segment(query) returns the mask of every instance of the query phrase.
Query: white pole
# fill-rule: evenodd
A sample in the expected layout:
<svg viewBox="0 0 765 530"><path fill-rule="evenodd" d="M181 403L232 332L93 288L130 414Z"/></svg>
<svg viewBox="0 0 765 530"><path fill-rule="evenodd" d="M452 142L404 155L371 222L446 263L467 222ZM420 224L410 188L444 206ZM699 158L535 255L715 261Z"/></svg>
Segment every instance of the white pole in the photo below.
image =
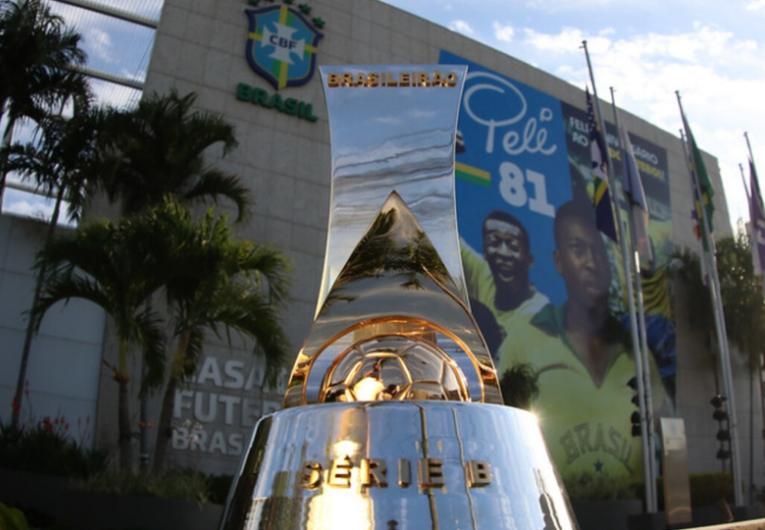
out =
<svg viewBox="0 0 765 530"><path fill-rule="evenodd" d="M652 454L646 413L647 409L645 401L644 380L640 355L636 315L632 287L632 273L621 216L621 211L617 201L617 205L614 209L616 215L617 235L620 242L623 268L627 279L628 302L632 334L633 352L635 361L641 421L641 436L643 449L646 501L646 513L656 513L656 505L655 480L653 475ZM615 176L613 172L613 166L609 151L605 126L600 108L593 72L585 40L582 44L584 49L593 88L593 97L597 112L599 125L603 135L607 165L607 176L613 202L616 195Z"/></svg>
<svg viewBox="0 0 765 530"><path fill-rule="evenodd" d="M763 270L763 265L759 259L759 251L756 240L756 228L750 219L750 235L751 247L753 255L756 253L756 258L761 271ZM750 171L754 169L754 173L750 175L751 178L757 179L755 164L749 138L747 132L743 132L747 145L751 164ZM758 387L758 391L761 395L762 387L762 355L757 353L757 374L759 383ZM750 474L753 473L754 466L753 464L754 430L750 422ZM745 189L750 207L750 218L751 212L752 198L750 195L744 174L743 166L739 164ZM754 493L752 484L753 479L750 476L750 502L754 501L753 497ZM761 406L761 410L765 409L765 403L760 395L759 401ZM763 293L765 296L765 280L762 284ZM753 409L750 415L750 420L753 415ZM756 200L760 200L759 196ZM762 278L762 272L760 277Z"/></svg>
<svg viewBox="0 0 765 530"><path fill-rule="evenodd" d="M740 459L736 408L735 397L730 364L730 354L728 348L727 334L721 297L719 277L717 269L714 240L709 230L706 208L703 203L703 194L695 172L690 165L690 160L695 154L691 152L687 159L691 176L692 185L698 194L701 205L703 232L709 245L708 259L712 289L710 289L720 352L720 359L727 402L728 403L729 429L731 440L732 464L732 472L734 492L734 501L736 506L744 506L744 501L742 486L740 480ZM676 94L684 124L687 128L687 122L683 110L679 90ZM687 130L686 135L690 138Z"/></svg>
<svg viewBox="0 0 765 530"><path fill-rule="evenodd" d="M647 337L647 328L645 322L645 313L640 275L640 259L634 246L636 239L634 225L630 222L630 236L633 243L632 255L633 259L635 289L637 301L637 317L640 333L640 344L642 367L642 373L644 380L644 395L646 414L646 423L648 427L648 435L649 449L653 449L654 429L653 406L648 342ZM650 452L650 459L651 473L654 505L658 511L658 502L656 488L656 473L654 452ZM629 137L621 138L621 129L619 125L618 114L612 87L611 91L614 119L616 127L622 142L629 142ZM624 157L628 152L628 147L626 143L621 150Z"/></svg>
<svg viewBox="0 0 765 530"><path fill-rule="evenodd" d="M749 153L751 162L753 167L755 164L751 147L747 132L744 132L744 137L745 137Z"/></svg>
<svg viewBox="0 0 765 530"><path fill-rule="evenodd" d="M739 166L743 184L747 199L747 203L749 203L751 199L750 196L747 183L746 182L745 174L743 166L740 162Z"/></svg>

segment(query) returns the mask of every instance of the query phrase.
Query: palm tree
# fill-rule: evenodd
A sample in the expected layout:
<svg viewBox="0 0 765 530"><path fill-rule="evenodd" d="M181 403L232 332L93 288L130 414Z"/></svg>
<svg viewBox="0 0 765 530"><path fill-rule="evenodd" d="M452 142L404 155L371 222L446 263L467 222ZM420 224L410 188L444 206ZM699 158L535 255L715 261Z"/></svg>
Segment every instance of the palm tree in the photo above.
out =
<svg viewBox="0 0 765 530"><path fill-rule="evenodd" d="M751 248L748 237L745 233L739 233L737 237L724 239L716 243L716 257L727 337L732 342L753 361L761 352L761 346L765 341L765 302L763 298L762 281L753 271ZM714 329L714 317L708 289L704 285L699 257L687 249L675 251L674 257L679 261L678 275L686 288L691 326L709 331Z"/></svg>
<svg viewBox="0 0 765 530"><path fill-rule="evenodd" d="M19 120L31 118L40 126L51 119L52 112L61 111L67 102L74 100L79 104L87 103L88 95L87 83L83 76L69 68L84 63L86 55L79 47L80 36L66 27L62 18L52 14L49 7L40 0L0 0L0 114L6 115L7 123L2 142L3 147L9 146L12 129ZM17 387L15 394L12 421L15 425L19 419L19 409L31 342L31 333L34 323L29 320ZM4 191L7 171L19 167L7 167L8 150L4 148L0 156L0 200ZM34 300L39 296L40 281L45 271L39 271ZM60 189L61 193L66 193L65 186Z"/></svg>
<svg viewBox="0 0 765 530"><path fill-rule="evenodd" d="M82 100L75 105L73 115L69 118L58 115L44 117L40 123L40 130L37 136L25 144L15 144L4 150L7 157L7 169L29 180L33 180L39 190L48 196L54 197L54 207L49 225L55 227L61 215L61 208L66 201L68 205L67 216L70 221L76 221L80 219L88 197L87 193L89 184L95 184L89 170L92 165L96 152L96 138L103 119L103 112L99 109L91 107L88 100Z"/></svg>
<svg viewBox="0 0 765 530"><path fill-rule="evenodd" d="M49 244L53 239L64 201L68 202L68 219L79 220L86 199L85 190L88 179L86 169L94 154L95 138L101 113L76 104L73 117L66 119L60 116L49 116L42 121L40 138L25 145L15 145L8 148L7 169L36 181L38 188L55 197L54 209L48 226L45 243ZM18 423L23 389L34 330L37 324L30 317L28 321L17 382L12 419L14 425ZM38 303L47 267L44 261L37 270L32 307Z"/></svg>
<svg viewBox="0 0 765 530"><path fill-rule="evenodd" d="M153 467L158 472L164 465L167 443L172 434L171 419L178 384L195 373L202 352L205 333L209 329L221 338L223 330L229 341L231 330L256 341L255 351L264 354L269 379L273 382L286 357L287 351L287 340L275 311L285 299L287 283L286 279L287 263L281 253L271 247L235 239L225 217L216 217L210 209L200 222L194 222L187 211L172 203L159 212L172 228L166 232L174 237L165 246L170 252L164 261L167 266L167 279L164 287L173 335L176 345L172 354L169 378L163 399L155 447Z"/></svg>
<svg viewBox="0 0 765 530"><path fill-rule="evenodd" d="M755 387L762 371L762 355L765 342L765 298L763 294L762 279L754 270L750 237L744 232L740 231L736 237L727 238L718 242L715 251L727 338L747 357L750 376L750 462L753 457L755 444L754 435ZM713 327L713 311L708 290L704 285L699 258L687 249L674 253L680 264L678 274L686 288L691 325L704 329L710 334ZM750 492L754 486L753 474L750 472Z"/></svg>
<svg viewBox="0 0 765 530"><path fill-rule="evenodd" d="M69 99L87 93L85 79L69 67L83 64L86 59L85 53L79 48L80 36L65 26L64 20L59 16L52 14L48 5L41 0L0 0L0 113L6 114L8 119L3 141L4 145L8 145L11 131L18 120L28 117L38 122L52 109L61 109ZM5 185L5 169L0 166L0 197Z"/></svg>
<svg viewBox="0 0 765 530"><path fill-rule="evenodd" d="M233 126L218 114L191 110L197 96L192 93L182 97L173 89L169 94L161 96L155 93L145 96L135 109L109 112L100 140L98 166L101 170L101 183L111 202L122 200L124 213L136 213L161 204L168 195L184 203L191 203L210 198L226 197L236 205L238 220L247 213L250 203L249 192L236 175L228 174L205 164L205 154L210 148L221 145L223 156L237 145ZM141 456L147 455L148 435L145 425L140 431ZM142 459L142 470L148 463ZM141 423L149 423L143 417Z"/></svg>
<svg viewBox="0 0 765 530"><path fill-rule="evenodd" d="M127 362L130 346L137 345L144 353L144 358L155 363L150 373L162 380L162 363L164 348L163 320L145 302L161 285L164 268L156 257L164 251L165 238L155 216L124 217L117 226L109 221L94 222L82 227L72 235L53 240L39 255L37 267L47 266L51 271L32 317L38 326L48 309L58 302L76 298L86 299L100 306L114 320L118 342L117 363L103 362L113 371L113 378L119 385L118 416L120 464L125 470L132 464L131 433L128 386L130 378Z"/></svg>
<svg viewBox="0 0 765 530"><path fill-rule="evenodd" d="M250 204L249 191L234 174L229 174L206 164L205 155L209 149L220 144L224 155L237 146L234 129L223 117L213 113L191 110L197 96L191 93L182 97L173 89L169 94L161 96L154 93L141 100L134 110L112 112L107 118L101 146L102 163L105 174L104 186L111 201L122 200L125 213L136 212L162 203L167 195L172 195L184 204L208 198L216 200L220 197L227 198L236 204L238 220L245 215Z"/></svg>
<svg viewBox="0 0 765 530"><path fill-rule="evenodd" d="M539 396L538 377L539 374L534 372L530 364L517 364L504 372L501 377L500 383L504 404L510 406L527 410L531 410L532 402Z"/></svg>
<svg viewBox="0 0 765 530"><path fill-rule="evenodd" d="M765 302L763 298L762 279L754 272L750 241L746 233L740 231L737 237L724 239L717 246L718 268L721 286L721 295L724 307L727 334L730 339L740 350L748 356L751 370L757 369L757 360L762 350L762 346L765 341Z"/></svg>

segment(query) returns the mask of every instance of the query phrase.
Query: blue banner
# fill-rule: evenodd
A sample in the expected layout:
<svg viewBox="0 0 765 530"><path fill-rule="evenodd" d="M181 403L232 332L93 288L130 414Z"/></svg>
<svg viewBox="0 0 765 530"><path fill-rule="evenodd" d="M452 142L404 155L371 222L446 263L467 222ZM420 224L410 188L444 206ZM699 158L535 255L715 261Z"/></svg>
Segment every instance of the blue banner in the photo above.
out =
<svg viewBox="0 0 765 530"><path fill-rule="evenodd" d="M544 288L544 293L553 303L561 303L565 296L562 280L555 271L552 256L555 246L551 237L555 212L558 206L572 198L563 119L560 100L448 52L441 51L440 64L467 64L469 68L460 113L458 128L464 143L464 150L459 146L457 157L457 205L460 233L464 240L479 253L483 252L483 225L487 214L495 210L508 211L525 226L535 261L529 272L532 285Z"/></svg>
<svg viewBox="0 0 765 530"><path fill-rule="evenodd" d="M572 497L582 499L607 493L610 497L632 498L643 478L642 446L635 419L635 365L625 293L626 281L619 245L596 228L597 177L608 178L594 154L586 112L528 86L443 50L440 64L464 64L469 65L459 118L456 161L457 208L463 267L473 314L493 355L506 403L529 408L537 414L550 451ZM672 415L676 361L668 267L672 251L670 207L666 149L630 135L650 209L648 239L656 259L641 273L646 316L654 415ZM614 163L613 196L620 197L622 147L612 125L606 124L605 144L599 154L607 149ZM623 205L622 219L629 219Z"/></svg>

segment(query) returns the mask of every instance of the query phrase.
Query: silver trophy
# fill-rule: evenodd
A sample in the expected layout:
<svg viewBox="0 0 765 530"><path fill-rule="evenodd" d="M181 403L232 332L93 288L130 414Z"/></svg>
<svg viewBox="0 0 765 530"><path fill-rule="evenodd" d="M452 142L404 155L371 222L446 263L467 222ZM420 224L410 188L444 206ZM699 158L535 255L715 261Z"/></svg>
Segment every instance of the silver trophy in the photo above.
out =
<svg viewBox="0 0 765 530"><path fill-rule="evenodd" d="M467 67L448 65L346 66L320 68L330 122L332 153L332 191L326 256L315 321L294 365L282 409L257 423L228 500L220 529L309 529L575 529L576 524L534 415L502 404L497 376L488 350L470 311L460 258L454 191L454 165L457 118Z"/></svg>

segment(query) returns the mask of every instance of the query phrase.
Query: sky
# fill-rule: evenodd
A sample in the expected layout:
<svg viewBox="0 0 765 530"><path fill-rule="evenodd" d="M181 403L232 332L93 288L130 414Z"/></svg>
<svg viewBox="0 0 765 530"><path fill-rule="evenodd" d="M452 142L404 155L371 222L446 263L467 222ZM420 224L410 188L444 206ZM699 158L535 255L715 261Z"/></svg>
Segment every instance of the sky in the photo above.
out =
<svg viewBox="0 0 765 530"><path fill-rule="evenodd" d="M675 90L680 92L683 106L699 148L718 158L733 230L739 218L748 221L749 209L739 166L743 163L748 183L748 151L743 132L747 132L761 177L765 179L765 0L485 0L382 0L389 4L446 27L554 75L582 89L590 82L581 42L586 39L600 98L610 101L609 87L614 87L617 106L677 136L682 125Z"/></svg>
<svg viewBox="0 0 765 530"><path fill-rule="evenodd" d="M144 80L153 42L153 33L151 29L59 2L49 1L50 9L61 17L81 35L81 46L87 55L87 66L138 81ZM54 208L54 201L33 193L34 187L30 181L24 190L8 188L3 197L3 212L21 216L43 219L50 218ZM137 102L141 94L138 90L95 79L90 79L91 88L100 103L118 107L130 106ZM158 19L163 0L131 0L129 7L135 13L148 19ZM21 124L14 130L14 142L27 142L32 134L32 124ZM98 0L97 4L119 9L125 9L125 3L120 0ZM7 179L13 183L19 183L20 177L10 174ZM72 225L62 216L60 224ZM3 120L0 124L0 129L4 130L5 124Z"/></svg>
<svg viewBox="0 0 765 530"><path fill-rule="evenodd" d="M748 206L738 164L747 165L748 153L743 133L748 131L756 163L760 164L760 174L765 174L765 0L481 0L382 0L387 3L448 28L533 65L583 89L590 82L581 43L586 38L601 98L609 99L609 87L615 87L618 106L678 136L681 123L675 92L680 92L698 146L718 158L733 228L739 219L749 220ZM139 80L144 78L152 43L152 30L52 1L53 10L74 23L82 35L89 66ZM93 87L104 102L135 102L140 92L97 81ZM145 17L157 18L163 0L134 0L129 6ZM108 5L124 9L122 0L98 0Z"/></svg>

